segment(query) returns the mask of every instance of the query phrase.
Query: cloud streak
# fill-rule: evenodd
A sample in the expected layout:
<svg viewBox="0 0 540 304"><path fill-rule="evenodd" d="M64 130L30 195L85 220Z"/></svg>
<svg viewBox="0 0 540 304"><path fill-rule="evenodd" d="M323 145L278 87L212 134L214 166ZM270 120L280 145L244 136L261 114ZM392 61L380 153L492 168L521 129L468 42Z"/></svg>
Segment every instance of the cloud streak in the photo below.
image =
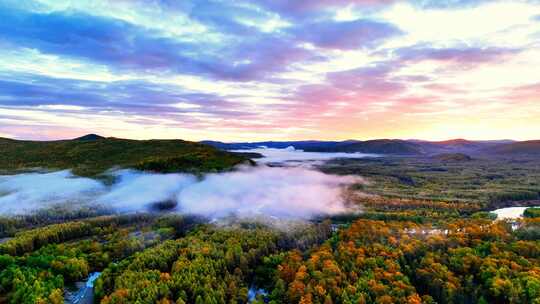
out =
<svg viewBox="0 0 540 304"><path fill-rule="evenodd" d="M466 47L458 48L442 48L420 47L411 47L397 50L400 60L408 63L426 60L430 60L455 63L456 64L477 64L501 61L513 55L517 54L520 50L505 48L495 48L497 47L487 48Z"/></svg>
<svg viewBox="0 0 540 304"><path fill-rule="evenodd" d="M369 48L386 39L401 34L401 31L396 27L387 23L365 19L357 19L359 20L337 22L333 21L315 22L310 22L305 24L301 27L293 29L293 34L300 40L312 43L317 46L324 48L348 50L355 49Z"/></svg>

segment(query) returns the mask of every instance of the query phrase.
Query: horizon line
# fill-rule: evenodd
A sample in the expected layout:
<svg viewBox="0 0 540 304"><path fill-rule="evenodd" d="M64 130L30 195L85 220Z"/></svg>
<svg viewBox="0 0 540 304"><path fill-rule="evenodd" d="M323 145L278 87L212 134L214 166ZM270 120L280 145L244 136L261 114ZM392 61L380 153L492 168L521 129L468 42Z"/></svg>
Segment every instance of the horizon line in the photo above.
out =
<svg viewBox="0 0 540 304"><path fill-rule="evenodd" d="M336 142L357 141L361 142L379 140L390 140L413 141L434 142L457 141L483 142L494 141L507 141L520 142L540 140L535 138L527 139L514 139L510 138L492 139L470 139L463 137L453 137L445 139L433 139L411 138L394 138L382 137L378 138L356 139L352 138L346 139L267 139L245 140L246 141L238 140L222 140L210 139L194 140L179 138L135 138L111 136L105 136L94 133L87 133L82 135L70 138L37 139L33 138L6 137L0 136L0 138L22 141L39 141L43 142L52 141L62 141L73 140L90 135L96 135L105 138L112 138L132 140L181 140L193 142L206 142L208 141L226 143L230 144L237 143L247 143L270 142L305 142L309 141L330 142Z"/></svg>

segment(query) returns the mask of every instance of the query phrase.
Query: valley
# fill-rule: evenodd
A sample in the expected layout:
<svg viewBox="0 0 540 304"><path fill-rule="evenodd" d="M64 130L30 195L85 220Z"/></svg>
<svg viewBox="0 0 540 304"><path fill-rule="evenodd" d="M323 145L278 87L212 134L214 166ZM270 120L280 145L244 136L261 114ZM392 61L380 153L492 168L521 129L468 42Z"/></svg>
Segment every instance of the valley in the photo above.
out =
<svg viewBox="0 0 540 304"><path fill-rule="evenodd" d="M540 160L528 154L509 158L470 152L471 157L455 156L466 151L456 148L452 157L433 155L403 155L355 152L306 152L290 147L236 147L232 153L189 142L141 142L91 137L56 143L33 143L3 142L2 151L28 151L11 154L17 165L4 165L0 185L3 214L0 218L0 280L1 302L19 303L242 303L533 303L540 298L540 224L535 207L540 207ZM109 149L107 158L66 173L57 174L83 155L90 155L97 149ZM201 161L167 161L151 162L162 149L167 149L167 159L176 159L185 155L204 155ZM130 152L130 161L115 162L127 153L124 149L140 149L141 153ZM13 214L6 211L16 203L29 207ZM38 151L52 150L44 160L35 161ZM521 209L498 209L517 206ZM258 156L249 161L247 155Z"/></svg>
<svg viewBox="0 0 540 304"><path fill-rule="evenodd" d="M0 304L540 304L540 0L82 0L0 0Z"/></svg>

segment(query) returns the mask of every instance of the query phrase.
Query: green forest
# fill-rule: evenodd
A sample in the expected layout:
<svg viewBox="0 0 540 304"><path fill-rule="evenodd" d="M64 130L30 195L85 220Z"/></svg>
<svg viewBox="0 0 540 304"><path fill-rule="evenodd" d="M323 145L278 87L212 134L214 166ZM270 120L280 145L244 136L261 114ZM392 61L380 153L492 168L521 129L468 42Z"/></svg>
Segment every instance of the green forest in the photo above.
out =
<svg viewBox="0 0 540 304"><path fill-rule="evenodd" d="M0 0L0 304L540 304L540 0Z"/></svg>
<svg viewBox="0 0 540 304"><path fill-rule="evenodd" d="M300 304L417 303L433 304L540 303L540 208L526 208L521 219L501 220L491 210L502 207L538 205L539 189L538 160L509 161L482 159L449 162L431 159L390 157L381 159L333 160L317 167L320 171L333 174L362 176L365 180L348 186L343 193L351 212L320 216L307 220L278 225L244 218L233 218L225 224L213 222L204 217L161 212L124 214L103 214L102 210L89 208L76 210L48 209L29 215L0 217L0 303L71 303L73 292L93 274L99 274L89 290L93 296L80 303L120 304L125 303L263 304L296 303ZM186 143L191 149L178 142L132 142L113 139L101 139L94 141L50 143L52 149L69 149L67 158L58 158L53 152L41 160L48 147L29 142L21 155L12 151L13 162L5 170L19 170L50 161L54 169L67 168L90 151L139 147L129 153L121 166L155 172L186 172L197 173L233 170L235 164L246 163L246 155L231 154L201 145ZM98 177L113 160L104 158L95 164L91 158L74 168L77 175ZM151 156L157 150L172 148L180 150L160 158Z"/></svg>
<svg viewBox="0 0 540 304"><path fill-rule="evenodd" d="M97 176L114 167L138 169L164 173L177 172L199 173L223 171L231 168L236 165L251 161L243 155L221 151L207 145L181 140L134 140L115 138L100 138L92 140L27 141L0 138L0 174L38 168L45 168L52 170L70 169L79 176Z"/></svg>
<svg viewBox="0 0 540 304"><path fill-rule="evenodd" d="M22 232L0 246L0 288L5 303L63 303L63 287L85 279L91 272L100 271L101 275L95 283L94 294L96 303L244 303L354 303L540 303L540 219L528 217L515 224L483 218L454 219L441 224L412 222L408 220L384 220L358 219L335 230L330 220L308 224L285 231L254 223L240 222L224 228L205 223L199 219L179 216L107 216L61 224L54 224ZM265 291L250 296L250 290Z"/></svg>

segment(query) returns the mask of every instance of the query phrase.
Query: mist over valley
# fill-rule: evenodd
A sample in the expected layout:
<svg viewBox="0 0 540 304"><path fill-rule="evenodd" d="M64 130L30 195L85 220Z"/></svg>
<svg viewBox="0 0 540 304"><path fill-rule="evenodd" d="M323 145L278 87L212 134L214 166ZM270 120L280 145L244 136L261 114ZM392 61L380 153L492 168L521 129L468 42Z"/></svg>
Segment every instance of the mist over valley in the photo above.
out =
<svg viewBox="0 0 540 304"><path fill-rule="evenodd" d="M540 304L540 0L233 0L130 0L126 1L0 0L0 304L517 304Z"/></svg>

